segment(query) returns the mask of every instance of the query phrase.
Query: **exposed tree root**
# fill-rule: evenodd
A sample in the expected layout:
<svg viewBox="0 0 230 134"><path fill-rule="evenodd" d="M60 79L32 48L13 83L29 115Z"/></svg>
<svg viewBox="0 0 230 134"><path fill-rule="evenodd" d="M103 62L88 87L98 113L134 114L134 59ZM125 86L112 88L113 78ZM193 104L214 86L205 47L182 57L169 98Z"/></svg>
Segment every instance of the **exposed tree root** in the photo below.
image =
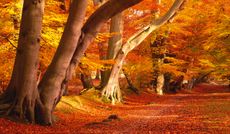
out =
<svg viewBox="0 0 230 134"><path fill-rule="evenodd" d="M36 97L38 96L38 92L37 90L33 90L35 91L19 94L18 92L17 96L14 97L14 99L6 99L10 97L7 97L7 95L2 95L5 96L1 98L0 101L0 116L2 117L6 117L11 120L18 122L31 123L35 123L36 119L35 118L35 107L36 101L40 98Z"/></svg>
<svg viewBox="0 0 230 134"><path fill-rule="evenodd" d="M118 103L122 101L121 91L119 85L117 81L116 83L112 84L109 85L109 84L105 86L105 87L102 92L102 96L105 97L110 100L113 105L116 103Z"/></svg>

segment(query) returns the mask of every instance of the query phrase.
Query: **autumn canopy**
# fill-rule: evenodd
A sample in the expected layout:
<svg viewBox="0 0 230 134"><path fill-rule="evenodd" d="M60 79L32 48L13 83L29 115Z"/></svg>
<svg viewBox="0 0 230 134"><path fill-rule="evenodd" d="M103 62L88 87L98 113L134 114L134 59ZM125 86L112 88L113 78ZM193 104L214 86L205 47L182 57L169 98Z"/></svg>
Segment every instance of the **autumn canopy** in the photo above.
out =
<svg viewBox="0 0 230 134"><path fill-rule="evenodd" d="M230 2L219 0L105 0L20 0L13 1L7 0L0 0L0 69L0 116L18 121L46 125L51 125L55 123L55 119L53 115L63 98L67 100L76 95L82 95L92 101L97 101L111 105L125 105L124 101L129 94L155 94L159 96L185 91L190 91L202 82L229 85L230 78ZM110 118L119 118L114 116Z"/></svg>

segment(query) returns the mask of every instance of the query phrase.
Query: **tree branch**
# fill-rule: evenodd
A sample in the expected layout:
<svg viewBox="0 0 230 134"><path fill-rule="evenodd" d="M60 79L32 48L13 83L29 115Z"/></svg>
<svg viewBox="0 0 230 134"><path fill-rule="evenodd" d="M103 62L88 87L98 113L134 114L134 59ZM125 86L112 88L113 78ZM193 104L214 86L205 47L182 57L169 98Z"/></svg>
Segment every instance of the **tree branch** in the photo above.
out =
<svg viewBox="0 0 230 134"><path fill-rule="evenodd" d="M5 37L6 40L16 49L18 48L13 44L9 38Z"/></svg>
<svg viewBox="0 0 230 134"><path fill-rule="evenodd" d="M181 8L183 5L185 1L186 0L175 0L174 4L172 6L166 14L162 17L156 20L155 20L150 24L139 31L128 39L127 43L123 45L123 48L122 48L124 52L128 52L126 54L137 46L150 34L155 30L172 19L175 15Z"/></svg>

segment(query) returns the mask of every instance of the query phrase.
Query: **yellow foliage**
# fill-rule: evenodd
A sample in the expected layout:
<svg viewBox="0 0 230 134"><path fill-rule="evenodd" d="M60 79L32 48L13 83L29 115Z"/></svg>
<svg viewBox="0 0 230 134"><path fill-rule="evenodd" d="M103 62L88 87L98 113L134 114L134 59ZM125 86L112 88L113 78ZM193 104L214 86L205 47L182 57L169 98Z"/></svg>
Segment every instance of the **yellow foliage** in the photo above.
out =
<svg viewBox="0 0 230 134"><path fill-rule="evenodd" d="M159 69L160 72L165 73L170 73L175 75L176 76L180 76L185 74L178 69L181 69L177 66L175 66L168 64L164 64L162 65L161 66Z"/></svg>
<svg viewBox="0 0 230 134"><path fill-rule="evenodd" d="M98 34L95 39L95 42L100 43L105 42L110 38L115 35L118 35L119 33L114 32L112 33L98 33Z"/></svg>
<svg viewBox="0 0 230 134"><path fill-rule="evenodd" d="M112 65L114 64L114 60L102 60L94 59L90 59L86 57L84 57L81 59L81 63L84 65L86 65L89 70L96 70L94 69L106 70L111 69Z"/></svg>

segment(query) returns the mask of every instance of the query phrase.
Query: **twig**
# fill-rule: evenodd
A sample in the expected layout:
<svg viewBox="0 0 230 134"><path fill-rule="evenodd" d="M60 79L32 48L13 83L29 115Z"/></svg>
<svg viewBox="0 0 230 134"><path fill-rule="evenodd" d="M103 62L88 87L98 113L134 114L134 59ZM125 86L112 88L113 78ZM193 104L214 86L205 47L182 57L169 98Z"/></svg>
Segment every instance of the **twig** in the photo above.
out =
<svg viewBox="0 0 230 134"><path fill-rule="evenodd" d="M5 38L16 50L17 48L11 41L11 40L6 37Z"/></svg>

